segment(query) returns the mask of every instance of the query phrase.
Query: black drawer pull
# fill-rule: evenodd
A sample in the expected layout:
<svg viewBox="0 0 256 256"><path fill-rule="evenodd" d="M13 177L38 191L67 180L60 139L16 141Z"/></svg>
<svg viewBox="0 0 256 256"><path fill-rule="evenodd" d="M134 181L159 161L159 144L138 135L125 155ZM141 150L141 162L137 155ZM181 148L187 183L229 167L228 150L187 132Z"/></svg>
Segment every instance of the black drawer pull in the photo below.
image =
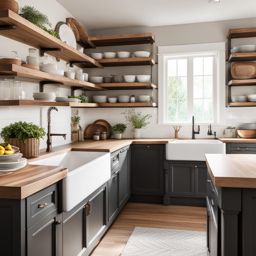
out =
<svg viewBox="0 0 256 256"><path fill-rule="evenodd" d="M48 203L41 203L43 204L38 204L38 208L41 209L42 209L48 206Z"/></svg>

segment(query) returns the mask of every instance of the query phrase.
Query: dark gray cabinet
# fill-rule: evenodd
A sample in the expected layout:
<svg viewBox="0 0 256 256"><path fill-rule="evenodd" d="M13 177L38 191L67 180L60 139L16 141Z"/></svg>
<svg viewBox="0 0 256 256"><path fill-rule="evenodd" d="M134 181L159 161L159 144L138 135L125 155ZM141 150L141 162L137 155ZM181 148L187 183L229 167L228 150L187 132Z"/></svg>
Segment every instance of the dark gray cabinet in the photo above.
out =
<svg viewBox="0 0 256 256"><path fill-rule="evenodd" d="M108 197L108 202L109 200L108 207L108 211L109 221L111 222L115 217L118 211L119 206L118 195L118 178L119 174L117 171L111 178L109 182L108 183L108 192L109 190Z"/></svg>
<svg viewBox="0 0 256 256"><path fill-rule="evenodd" d="M176 204L195 205L204 206L205 204L206 191L207 171L206 162L181 161L166 161L165 166L165 183L164 204Z"/></svg>
<svg viewBox="0 0 256 256"><path fill-rule="evenodd" d="M227 154L256 154L256 144L254 143L227 143L226 146L226 150Z"/></svg>
<svg viewBox="0 0 256 256"><path fill-rule="evenodd" d="M163 174L164 166L164 152L165 148L164 145L132 145L131 166L131 200L134 201L144 202L161 203L163 198L164 180Z"/></svg>

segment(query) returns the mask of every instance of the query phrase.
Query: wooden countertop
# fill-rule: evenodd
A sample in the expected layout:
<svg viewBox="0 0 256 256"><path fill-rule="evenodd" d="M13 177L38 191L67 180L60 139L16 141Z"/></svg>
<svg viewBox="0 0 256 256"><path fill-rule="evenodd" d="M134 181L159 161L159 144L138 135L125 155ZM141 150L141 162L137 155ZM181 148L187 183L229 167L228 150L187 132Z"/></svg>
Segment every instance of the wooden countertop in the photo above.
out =
<svg viewBox="0 0 256 256"><path fill-rule="evenodd" d="M219 140L225 143L256 143L256 139L251 139L235 138L219 138Z"/></svg>
<svg viewBox="0 0 256 256"><path fill-rule="evenodd" d="M51 185L63 179L67 175L68 170L62 167L50 166L27 165L27 167L15 172L0 172L0 198L17 199L23 199Z"/></svg>
<svg viewBox="0 0 256 256"><path fill-rule="evenodd" d="M241 188L256 188L256 156L251 154L226 154L228 155L222 154L206 154L207 164L209 173L214 183L218 187Z"/></svg>

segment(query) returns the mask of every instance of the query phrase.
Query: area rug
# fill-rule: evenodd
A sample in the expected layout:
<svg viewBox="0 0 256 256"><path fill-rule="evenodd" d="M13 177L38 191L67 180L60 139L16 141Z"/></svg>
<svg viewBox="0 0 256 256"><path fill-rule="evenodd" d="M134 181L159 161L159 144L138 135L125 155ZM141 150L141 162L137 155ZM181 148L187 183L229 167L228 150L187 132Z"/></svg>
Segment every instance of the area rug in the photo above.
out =
<svg viewBox="0 0 256 256"><path fill-rule="evenodd" d="M206 236L206 232L190 231L179 230L169 229L147 228L136 227L133 232L121 256L207 256Z"/></svg>

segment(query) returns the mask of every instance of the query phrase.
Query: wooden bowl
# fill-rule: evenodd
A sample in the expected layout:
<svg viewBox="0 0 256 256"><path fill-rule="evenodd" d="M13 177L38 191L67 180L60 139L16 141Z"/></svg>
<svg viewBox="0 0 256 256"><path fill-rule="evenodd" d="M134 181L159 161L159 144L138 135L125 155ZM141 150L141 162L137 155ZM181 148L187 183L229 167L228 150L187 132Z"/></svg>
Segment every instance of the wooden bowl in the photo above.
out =
<svg viewBox="0 0 256 256"><path fill-rule="evenodd" d="M231 68L231 74L233 79L241 79L239 80L246 79L252 79L256 77L256 63L254 62L235 62L237 63L232 63Z"/></svg>
<svg viewBox="0 0 256 256"><path fill-rule="evenodd" d="M16 13L20 12L19 11L19 6L17 1L13 0L7 0L3 1L4 0L0 1L0 8L1 12L3 10L10 10Z"/></svg>
<svg viewBox="0 0 256 256"><path fill-rule="evenodd" d="M256 138L256 130L242 130L238 129L237 132L239 136L239 137L247 139Z"/></svg>

